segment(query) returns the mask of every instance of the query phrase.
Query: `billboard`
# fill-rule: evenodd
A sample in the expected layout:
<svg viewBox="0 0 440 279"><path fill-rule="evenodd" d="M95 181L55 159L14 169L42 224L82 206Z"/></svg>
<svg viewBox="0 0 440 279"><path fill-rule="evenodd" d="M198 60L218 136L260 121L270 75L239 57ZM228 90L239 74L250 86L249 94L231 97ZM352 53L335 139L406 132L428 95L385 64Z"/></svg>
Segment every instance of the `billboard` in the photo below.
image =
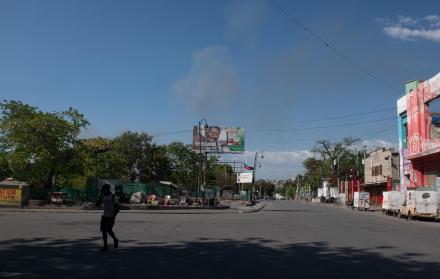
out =
<svg viewBox="0 0 440 279"><path fill-rule="evenodd" d="M237 176L237 183L252 183L253 177L253 173L251 172L247 172L243 173L238 173Z"/></svg>
<svg viewBox="0 0 440 279"><path fill-rule="evenodd" d="M215 126L201 127L200 132L198 126L193 126L193 134L192 147L193 151L197 152L216 153L242 153L245 151L244 144L244 129L237 127L225 127Z"/></svg>

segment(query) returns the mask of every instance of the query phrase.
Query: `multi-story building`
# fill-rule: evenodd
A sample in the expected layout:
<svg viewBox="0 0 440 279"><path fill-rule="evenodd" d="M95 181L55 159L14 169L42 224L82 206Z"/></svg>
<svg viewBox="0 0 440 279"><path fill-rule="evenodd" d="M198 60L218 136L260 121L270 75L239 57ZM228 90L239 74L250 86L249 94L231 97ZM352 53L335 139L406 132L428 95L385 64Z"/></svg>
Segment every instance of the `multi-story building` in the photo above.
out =
<svg viewBox="0 0 440 279"><path fill-rule="evenodd" d="M394 149L388 149L382 148L370 153L368 157L364 161L365 190L370 193L370 203L374 205L382 205L383 191L388 191L395 190L397 185L399 184L399 153L394 151Z"/></svg>
<svg viewBox="0 0 440 279"><path fill-rule="evenodd" d="M404 191L409 188L427 187L428 186L435 187L440 184L440 103L438 98L440 95L440 73L426 81L410 81L405 84L405 94L397 101L400 162L400 190Z"/></svg>

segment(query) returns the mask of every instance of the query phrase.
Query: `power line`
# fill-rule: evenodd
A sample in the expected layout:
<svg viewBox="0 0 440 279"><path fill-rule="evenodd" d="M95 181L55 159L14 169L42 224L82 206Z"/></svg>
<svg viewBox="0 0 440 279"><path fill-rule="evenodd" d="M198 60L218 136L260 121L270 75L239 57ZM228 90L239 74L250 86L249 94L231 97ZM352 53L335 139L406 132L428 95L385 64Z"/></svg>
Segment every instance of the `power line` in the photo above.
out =
<svg viewBox="0 0 440 279"><path fill-rule="evenodd" d="M155 133L151 135L157 137L166 135L179 134L192 132L192 130L176 130L178 131L163 132Z"/></svg>
<svg viewBox="0 0 440 279"><path fill-rule="evenodd" d="M293 124L308 123L323 121L338 119L347 118L365 115L381 112L387 111L396 110L396 107L391 107L393 108L388 108L377 110L365 112L350 114L332 117L328 117L319 119L309 120L305 121L289 122L289 124Z"/></svg>
<svg viewBox="0 0 440 279"><path fill-rule="evenodd" d="M339 127L350 126L369 123L380 122L389 120L394 119L396 119L396 117L392 117L392 118L379 119L366 121L353 122L349 123L339 124L324 126L309 127L295 128L281 128L275 129L277 128L271 129L249 129L246 131L251 132L275 132L292 131L313 130L318 129L322 129Z"/></svg>
<svg viewBox="0 0 440 279"><path fill-rule="evenodd" d="M395 107L391 108L386 108L378 110L362 112L358 113L342 115L333 117L322 118L318 119L302 121L290 122L287 124L300 124L317 122L324 121L339 119L348 118L358 116L371 114L386 111L390 111L396 109ZM169 135L178 134L192 133L193 129L187 129L185 130L180 130L165 132L160 132L151 134L152 136L157 137ZM288 128L286 129L248 129L246 130L252 132L267 131L274 131L293 130ZM349 123L345 124L337 124L329 126L324 126L321 128L327 128L343 126L348 125L353 125L353 123ZM320 129L320 127L308 127L310 128L304 127L306 128L296 128L294 129L303 130L316 129ZM366 123L370 123L372 121L364 121L362 122L354 122L357 123L362 124ZM371 120L374 122L383 121L384 119L378 120ZM396 119L394 117L387 119Z"/></svg>
<svg viewBox="0 0 440 279"><path fill-rule="evenodd" d="M377 136L387 131L391 128L395 126L397 124L393 123L391 125L387 126L383 129L382 129L375 133L368 135L370 136L364 139L372 139L372 138Z"/></svg>
<svg viewBox="0 0 440 279"><path fill-rule="evenodd" d="M308 27L296 18L294 17L286 10L273 0L267 0L290 20L303 29L318 41L334 52L338 56L345 61L350 64L357 69L371 78L381 83L391 89L397 92L401 91L394 87L384 80L375 75L350 58L341 51L332 46L332 45L318 34L313 31Z"/></svg>

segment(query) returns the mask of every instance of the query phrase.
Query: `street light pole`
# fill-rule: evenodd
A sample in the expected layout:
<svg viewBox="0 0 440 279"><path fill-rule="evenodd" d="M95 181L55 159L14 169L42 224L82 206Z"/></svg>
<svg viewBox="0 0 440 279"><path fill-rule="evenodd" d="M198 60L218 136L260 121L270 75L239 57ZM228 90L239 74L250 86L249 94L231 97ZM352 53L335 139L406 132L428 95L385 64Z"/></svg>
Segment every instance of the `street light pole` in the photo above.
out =
<svg viewBox="0 0 440 279"><path fill-rule="evenodd" d="M252 179L252 200L256 199L255 198L255 176L257 164L257 161L259 154L261 159L265 158L264 157L263 153L261 151L257 151L255 152L254 163Z"/></svg>
<svg viewBox="0 0 440 279"><path fill-rule="evenodd" d="M196 200L198 203L198 194L201 189L202 185L204 191L205 183L205 176L203 170L203 160L202 147L202 143L201 126L203 121L206 125L204 126L205 130L204 142L206 142L206 133L208 128L208 124L206 119L203 119L198 122L198 126L199 146L199 168L198 183L198 187L197 191ZM202 203L204 202L204 194L203 196ZM205 149L205 153L206 155L206 151Z"/></svg>

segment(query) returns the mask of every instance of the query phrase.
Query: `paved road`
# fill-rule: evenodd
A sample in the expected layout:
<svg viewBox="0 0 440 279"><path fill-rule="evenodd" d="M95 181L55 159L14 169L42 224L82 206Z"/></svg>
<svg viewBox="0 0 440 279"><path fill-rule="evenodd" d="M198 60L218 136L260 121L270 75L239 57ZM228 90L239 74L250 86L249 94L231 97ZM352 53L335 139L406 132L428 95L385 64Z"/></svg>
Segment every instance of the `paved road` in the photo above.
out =
<svg viewBox="0 0 440 279"><path fill-rule="evenodd" d="M440 271L440 223L412 221L383 216L378 213L368 213L291 201L271 201L261 212L242 214L228 212L217 214L171 214L121 213L118 218L115 230L120 239L120 249L102 253L97 252L101 245L98 227L99 213L34 213L0 212L0 277L11 278L226 278L322 278L412 278L438 278Z"/></svg>

